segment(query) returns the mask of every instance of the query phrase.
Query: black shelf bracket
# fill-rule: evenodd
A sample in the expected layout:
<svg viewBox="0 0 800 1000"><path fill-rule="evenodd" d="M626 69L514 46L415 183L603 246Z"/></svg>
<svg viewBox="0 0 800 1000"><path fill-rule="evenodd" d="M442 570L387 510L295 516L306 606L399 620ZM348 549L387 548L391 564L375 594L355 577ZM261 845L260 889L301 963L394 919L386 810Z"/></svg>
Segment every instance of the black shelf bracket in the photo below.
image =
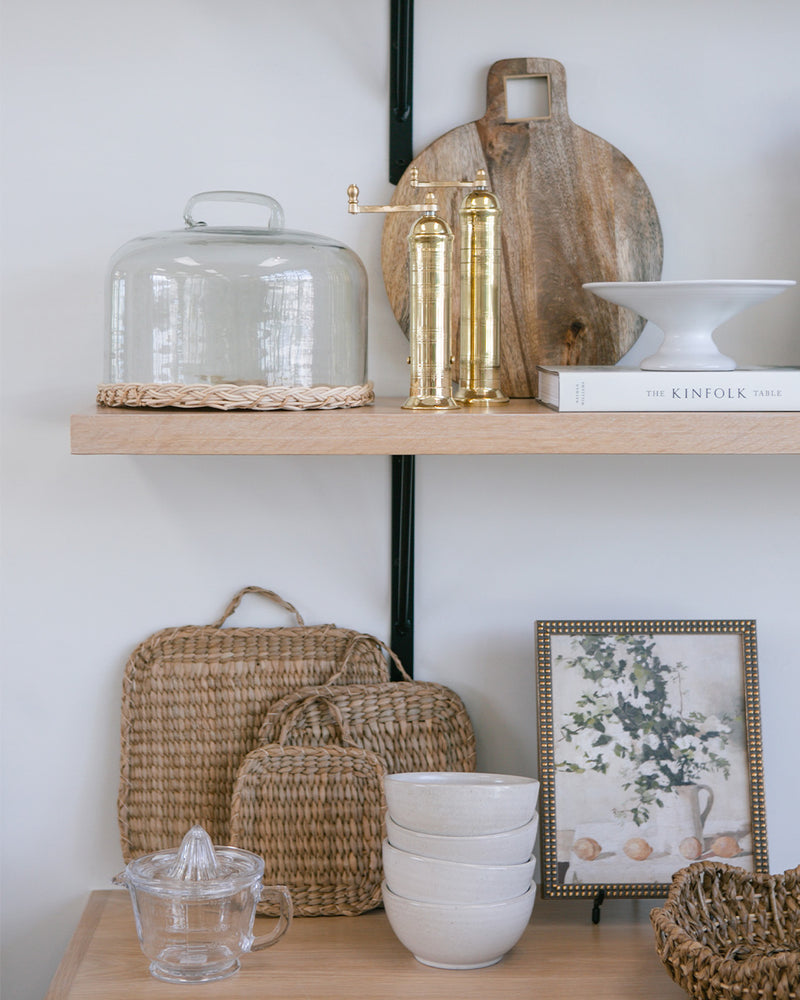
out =
<svg viewBox="0 0 800 1000"><path fill-rule="evenodd" d="M415 457L411 455L392 456L391 561L391 647L400 659L409 675L413 676L414 644L414 526L415 504ZM413 0L391 0L390 81L389 152L389 180L396 185L413 158L412 138L413 64ZM400 679L396 668L392 665L392 678Z"/></svg>
<svg viewBox="0 0 800 1000"><path fill-rule="evenodd" d="M413 676L414 632L414 528L415 502L415 459L413 455L392 456L392 589L391 600L392 608L391 647L397 655L408 673ZM392 665L393 679L400 679L396 668Z"/></svg>
<svg viewBox="0 0 800 1000"><path fill-rule="evenodd" d="M413 63L413 31L414 9L413 0L391 0L390 92L389 149L389 178L391 183L396 184L413 158L412 145Z"/></svg>

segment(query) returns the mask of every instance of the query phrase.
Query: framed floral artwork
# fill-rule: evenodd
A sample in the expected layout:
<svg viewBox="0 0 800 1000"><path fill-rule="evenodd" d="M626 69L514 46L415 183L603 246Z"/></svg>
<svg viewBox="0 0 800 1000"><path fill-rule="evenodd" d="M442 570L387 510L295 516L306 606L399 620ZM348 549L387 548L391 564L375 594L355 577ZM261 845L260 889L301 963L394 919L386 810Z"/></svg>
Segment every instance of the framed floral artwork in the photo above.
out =
<svg viewBox="0 0 800 1000"><path fill-rule="evenodd" d="M537 622L537 674L542 871L542 892L545 897L666 896L674 872L697 860L716 859L756 872L768 872L755 622L746 620L628 621L577 621Z"/></svg>

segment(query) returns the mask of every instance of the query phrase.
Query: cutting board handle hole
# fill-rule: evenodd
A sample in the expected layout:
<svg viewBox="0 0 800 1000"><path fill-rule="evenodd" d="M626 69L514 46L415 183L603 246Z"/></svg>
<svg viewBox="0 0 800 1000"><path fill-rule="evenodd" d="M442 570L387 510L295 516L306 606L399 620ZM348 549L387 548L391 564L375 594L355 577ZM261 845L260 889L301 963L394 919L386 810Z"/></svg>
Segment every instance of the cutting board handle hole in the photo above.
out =
<svg viewBox="0 0 800 1000"><path fill-rule="evenodd" d="M507 76L505 79L506 121L545 120L552 116L550 74L535 74L533 75Z"/></svg>

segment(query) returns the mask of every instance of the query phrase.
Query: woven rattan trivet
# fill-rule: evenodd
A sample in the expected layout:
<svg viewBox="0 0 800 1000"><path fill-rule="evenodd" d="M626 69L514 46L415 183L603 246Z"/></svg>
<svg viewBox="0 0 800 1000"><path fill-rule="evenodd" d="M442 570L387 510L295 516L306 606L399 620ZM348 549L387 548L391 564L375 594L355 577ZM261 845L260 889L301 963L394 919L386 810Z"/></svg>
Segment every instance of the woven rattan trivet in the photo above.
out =
<svg viewBox="0 0 800 1000"><path fill-rule="evenodd" d="M351 386L334 386L292 387L226 384L207 385L121 383L98 385L96 400L98 404L113 407L170 408L194 408L271 410L284 409L294 410L342 408L368 405L374 402L373 383Z"/></svg>

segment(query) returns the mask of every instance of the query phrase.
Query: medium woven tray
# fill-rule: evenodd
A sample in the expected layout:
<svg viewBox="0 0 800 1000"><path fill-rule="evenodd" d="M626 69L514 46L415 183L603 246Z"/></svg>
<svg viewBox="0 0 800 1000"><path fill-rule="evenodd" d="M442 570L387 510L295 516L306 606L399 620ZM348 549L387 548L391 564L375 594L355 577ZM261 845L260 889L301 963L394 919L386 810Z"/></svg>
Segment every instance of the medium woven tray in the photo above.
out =
<svg viewBox="0 0 800 1000"><path fill-rule="evenodd" d="M389 773L424 771L474 771L476 764L476 742L472 724L463 702L455 692L445 686L430 682L412 681L397 657L388 647L383 647L405 680L374 684L342 685L301 689L275 703L269 711L259 732L259 741L263 744L276 743L288 717L295 719L286 739L290 745L318 746L336 743L341 726L336 716L342 717L355 744L380 755ZM362 640L355 638L350 647L351 654ZM363 641L375 643L373 637L365 636ZM298 711L301 701L306 704Z"/></svg>
<svg viewBox="0 0 800 1000"><path fill-rule="evenodd" d="M281 883L289 888L297 916L356 915L381 904L382 860L381 856L385 811L385 765L378 755L356 746L337 708L329 704L339 730L339 745L315 746L286 745L292 728L306 704L302 700L286 718L277 741L249 752L240 769L233 793L231 815L231 842L265 857L265 883ZM260 902L258 912L273 914L273 905Z"/></svg>
<svg viewBox="0 0 800 1000"><path fill-rule="evenodd" d="M651 910L650 918L655 931L656 949L671 978L695 1000L798 1000L800 996L800 867L780 875L753 874L737 867L718 862L699 862L682 869L674 875L665 906Z"/></svg>
<svg viewBox="0 0 800 1000"><path fill-rule="evenodd" d="M236 593L217 622L207 626L186 626L161 630L136 647L127 661L123 683L121 721L121 759L118 818L124 860L178 845L190 826L201 823L215 843L228 844L231 797L238 768L247 753L259 745L258 733L270 705L297 688L326 683L371 683L388 681L388 665L377 638L351 649L353 638L363 634L332 625L306 626L296 609L273 592L250 586ZM297 625L279 628L223 628L245 594L257 593L293 613Z"/></svg>

